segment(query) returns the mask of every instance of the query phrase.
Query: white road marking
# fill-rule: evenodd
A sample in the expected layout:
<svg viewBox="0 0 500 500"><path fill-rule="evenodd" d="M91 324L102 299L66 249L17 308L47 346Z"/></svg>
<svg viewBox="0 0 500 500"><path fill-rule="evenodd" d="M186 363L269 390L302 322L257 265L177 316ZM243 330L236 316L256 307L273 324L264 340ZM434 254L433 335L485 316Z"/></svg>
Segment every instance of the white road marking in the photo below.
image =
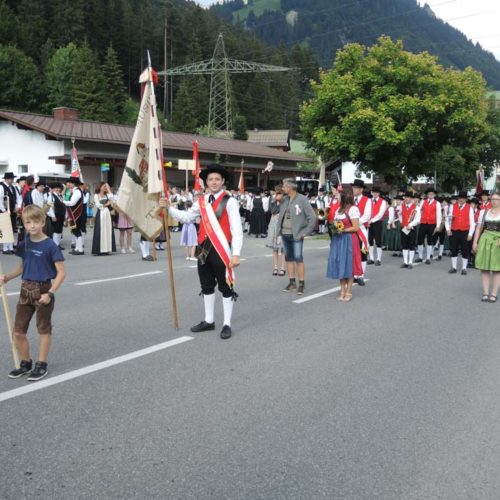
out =
<svg viewBox="0 0 500 500"><path fill-rule="evenodd" d="M330 289L305 297L293 301L293 303L300 304L328 295L334 293L338 291L340 291L340 287L341 286ZM369 279L365 279L365 283L369 281ZM354 286L356 286L356 283L354 283Z"/></svg>
<svg viewBox="0 0 500 500"><path fill-rule="evenodd" d="M96 280L92 280L80 282L75 283L75 286L81 286L99 283L113 281L133 278L152 275L164 273L161 269L156 271L154 271L143 273L128 275L123 276Z"/></svg>
<svg viewBox="0 0 500 500"><path fill-rule="evenodd" d="M172 340L133 352L85 367L37 382L29 383L27 386L0 393L0 402L17 397L61 383L92 373L147 355L158 351L163 350L188 341L193 340L194 337L184 336Z"/></svg>

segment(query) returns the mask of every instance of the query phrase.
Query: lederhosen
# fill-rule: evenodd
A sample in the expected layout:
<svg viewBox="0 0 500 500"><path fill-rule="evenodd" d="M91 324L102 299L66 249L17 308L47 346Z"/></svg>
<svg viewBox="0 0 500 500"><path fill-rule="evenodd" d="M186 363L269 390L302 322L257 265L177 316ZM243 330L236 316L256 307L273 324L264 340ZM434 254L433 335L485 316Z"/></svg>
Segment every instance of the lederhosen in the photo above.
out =
<svg viewBox="0 0 500 500"><path fill-rule="evenodd" d="M202 295L209 295L214 294L216 283L224 298L234 297L235 293L232 287L230 287L226 281L226 266L213 246L208 236L197 246L196 253L198 260L198 272L201 288ZM216 219L220 220L226 208L230 196L226 193L224 193L215 211Z"/></svg>
<svg viewBox="0 0 500 500"><path fill-rule="evenodd" d="M1 184L3 188L5 197L7 195L9 206L11 223L13 232L16 233L17 231L17 227L16 200L17 196L16 195L16 188L13 186L9 186L3 182Z"/></svg>

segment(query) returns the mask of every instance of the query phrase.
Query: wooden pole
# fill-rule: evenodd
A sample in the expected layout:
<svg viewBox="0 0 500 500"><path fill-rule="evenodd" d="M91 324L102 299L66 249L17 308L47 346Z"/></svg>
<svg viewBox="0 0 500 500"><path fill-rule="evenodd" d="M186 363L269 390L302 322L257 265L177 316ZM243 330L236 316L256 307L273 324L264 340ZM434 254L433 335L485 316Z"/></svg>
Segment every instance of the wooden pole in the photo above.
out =
<svg viewBox="0 0 500 500"><path fill-rule="evenodd" d="M7 294L5 289L5 285L1 285L1 291L3 304L6 320L7 326L11 347L15 367L17 370L20 366L20 359L19 354L15 346L13 336L13 330L12 321L10 313L10 309ZM3 270L0 262L0 274L3 274Z"/></svg>
<svg viewBox="0 0 500 500"><path fill-rule="evenodd" d="M186 169L186 173L185 186L185 191L187 194L188 190L188 176L189 170Z"/></svg>
<svg viewBox="0 0 500 500"><path fill-rule="evenodd" d="M172 305L174 324L175 329L178 330L179 326L177 309L176 298L176 293L175 289L173 269L171 248L170 239L170 233L168 223L168 215L167 210L163 209L163 218L165 230L166 245L168 266L170 281L170 285L172 301Z"/></svg>

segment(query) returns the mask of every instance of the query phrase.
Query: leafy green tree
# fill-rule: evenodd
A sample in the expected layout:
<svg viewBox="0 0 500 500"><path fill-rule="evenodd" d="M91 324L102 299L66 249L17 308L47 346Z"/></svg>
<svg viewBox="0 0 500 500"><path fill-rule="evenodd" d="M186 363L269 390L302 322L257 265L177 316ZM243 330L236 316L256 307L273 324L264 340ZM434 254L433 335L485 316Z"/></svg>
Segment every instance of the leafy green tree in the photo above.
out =
<svg viewBox="0 0 500 500"><path fill-rule="evenodd" d="M16 16L12 9L8 6L5 0L0 0L0 44L14 44L16 40L16 36L17 20Z"/></svg>
<svg viewBox="0 0 500 500"><path fill-rule="evenodd" d="M466 183L480 158L481 146L487 134L485 83L481 75L469 68L464 71L445 69L436 63L436 59L425 52L417 55L404 51L401 41L393 42L389 37L381 37L377 44L368 49L358 44L350 44L338 52L332 71L321 73L320 82L313 84L314 97L303 106L301 114L303 133L309 146L325 159L339 159L359 162L362 171L384 175L387 181L403 181L422 175L430 177L436 175L441 185L462 185Z"/></svg>
<svg viewBox="0 0 500 500"><path fill-rule="evenodd" d="M39 49L47 42L48 28L47 0L20 0L18 7L18 17L23 21L19 23L18 34L18 45L24 52L35 60L40 61L41 54Z"/></svg>
<svg viewBox="0 0 500 500"><path fill-rule="evenodd" d="M85 20L86 0L52 0L51 4L52 14L52 25L51 33L56 47L61 47L66 45L71 42L76 43L83 42L86 31ZM98 16L102 13L94 12L93 15Z"/></svg>
<svg viewBox="0 0 500 500"><path fill-rule="evenodd" d="M36 111L39 109L39 100L42 89L38 70L32 59L19 49L10 45L0 45L0 75L4 75L0 79L0 107L4 107L21 110Z"/></svg>

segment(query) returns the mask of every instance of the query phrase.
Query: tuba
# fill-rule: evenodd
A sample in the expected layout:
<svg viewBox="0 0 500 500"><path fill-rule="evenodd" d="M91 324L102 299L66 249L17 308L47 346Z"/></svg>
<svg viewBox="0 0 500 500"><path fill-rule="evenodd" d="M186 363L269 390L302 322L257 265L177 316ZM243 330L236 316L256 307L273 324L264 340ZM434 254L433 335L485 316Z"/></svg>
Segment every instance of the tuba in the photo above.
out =
<svg viewBox="0 0 500 500"><path fill-rule="evenodd" d="M325 209L321 208L320 209L316 209L316 213L317 219L320 221L325 221L328 215L328 208Z"/></svg>

